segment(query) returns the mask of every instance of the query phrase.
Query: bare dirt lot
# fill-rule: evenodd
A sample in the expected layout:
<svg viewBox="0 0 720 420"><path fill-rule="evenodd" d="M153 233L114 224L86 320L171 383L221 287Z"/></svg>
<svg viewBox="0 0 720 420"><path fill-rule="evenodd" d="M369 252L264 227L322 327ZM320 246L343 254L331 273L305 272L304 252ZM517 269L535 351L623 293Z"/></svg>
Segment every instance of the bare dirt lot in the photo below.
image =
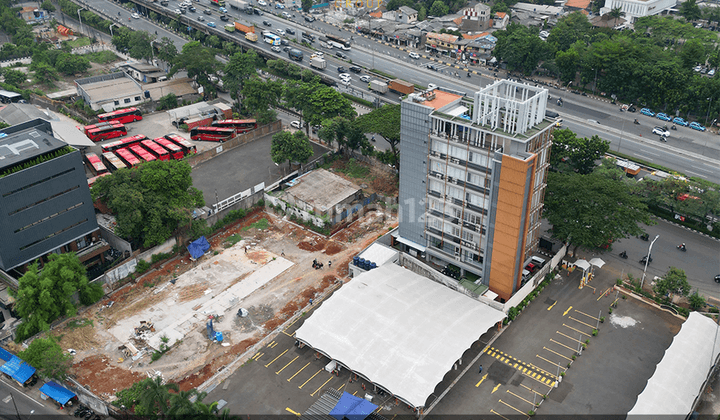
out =
<svg viewBox="0 0 720 420"><path fill-rule="evenodd" d="M77 380L102 397L112 400L116 392L147 376L161 375L165 380L177 382L183 390L197 387L308 304L311 299L337 281L346 277L351 258L396 223L396 217L388 212L371 210L331 239L326 238L267 212L256 210L244 219L210 239L211 249L197 261L192 262L186 254L165 262L138 279L136 283L125 287L54 331L63 348L77 350L72 371ZM223 333L223 343L208 340L206 321L214 314L214 329ZM162 346L164 336L171 348L154 362L150 355ZM135 356L125 354L118 348L129 342L140 352ZM311 269L314 258L326 264L322 270ZM136 335L141 320L153 326ZM235 315L241 307L249 312L243 319Z"/></svg>

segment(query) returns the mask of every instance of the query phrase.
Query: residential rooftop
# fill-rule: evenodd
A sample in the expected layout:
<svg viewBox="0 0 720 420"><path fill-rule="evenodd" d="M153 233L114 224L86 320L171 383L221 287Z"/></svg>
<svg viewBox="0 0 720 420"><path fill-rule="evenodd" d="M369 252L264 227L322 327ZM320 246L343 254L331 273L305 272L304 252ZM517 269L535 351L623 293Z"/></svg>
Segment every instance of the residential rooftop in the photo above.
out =
<svg viewBox="0 0 720 420"><path fill-rule="evenodd" d="M67 146L67 144L53 137L52 133L52 129L49 122L40 119L36 119L0 130L0 171L33 159L39 156L54 152Z"/></svg>

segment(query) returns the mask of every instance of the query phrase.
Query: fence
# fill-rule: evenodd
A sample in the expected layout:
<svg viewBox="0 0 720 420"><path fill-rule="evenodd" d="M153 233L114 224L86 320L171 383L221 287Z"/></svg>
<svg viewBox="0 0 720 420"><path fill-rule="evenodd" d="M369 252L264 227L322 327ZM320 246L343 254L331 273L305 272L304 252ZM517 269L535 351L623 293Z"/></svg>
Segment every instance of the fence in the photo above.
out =
<svg viewBox="0 0 720 420"><path fill-rule="evenodd" d="M213 205L213 214L225 210L229 208L248 197L257 192L265 190L265 186L264 182L262 182L251 188L236 194Z"/></svg>
<svg viewBox="0 0 720 420"><path fill-rule="evenodd" d="M194 155L186 158L186 160L192 168L226 151L228 151L245 144L249 143L267 135L280 131L282 128L282 123L279 119L274 122L260 127L256 129L239 135L228 141L223 143L212 149Z"/></svg>
<svg viewBox="0 0 720 420"><path fill-rule="evenodd" d="M93 282L98 282L103 284L107 284L111 289L115 283L124 278L135 272L137 265L138 259L134 258L119 266L114 269L107 272L103 275L93 280Z"/></svg>
<svg viewBox="0 0 720 420"><path fill-rule="evenodd" d="M506 314L510 308L516 306L532 292L545 277L545 276L557 266L565 255L567 248L567 244L564 244L562 248L558 252L551 260L550 263L547 264L540 270L504 304L502 309Z"/></svg>
<svg viewBox="0 0 720 420"><path fill-rule="evenodd" d="M280 206L284 212L288 214L296 217L305 221L311 221L315 226L322 227L326 224L324 220L305 211L289 205L284 201L276 197L269 195L265 192L264 197L265 201L270 203L274 206Z"/></svg>

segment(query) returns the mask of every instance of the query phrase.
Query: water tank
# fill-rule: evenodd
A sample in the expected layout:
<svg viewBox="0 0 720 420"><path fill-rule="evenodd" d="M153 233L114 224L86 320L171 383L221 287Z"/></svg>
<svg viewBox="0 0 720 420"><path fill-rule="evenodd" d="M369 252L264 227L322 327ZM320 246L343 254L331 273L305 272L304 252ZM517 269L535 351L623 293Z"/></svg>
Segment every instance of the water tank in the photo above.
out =
<svg viewBox="0 0 720 420"><path fill-rule="evenodd" d="M359 266L359 257L355 256L354 258L353 256L353 265L358 266Z"/></svg>

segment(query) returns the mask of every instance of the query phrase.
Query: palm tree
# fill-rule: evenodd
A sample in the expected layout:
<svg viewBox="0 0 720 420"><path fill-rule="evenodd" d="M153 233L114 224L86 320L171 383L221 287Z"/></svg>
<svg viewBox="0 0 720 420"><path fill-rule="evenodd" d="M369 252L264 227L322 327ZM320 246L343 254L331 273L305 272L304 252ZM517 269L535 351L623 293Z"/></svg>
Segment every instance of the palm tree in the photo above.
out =
<svg viewBox="0 0 720 420"><path fill-rule="evenodd" d="M617 26L617 20L622 17L625 16L625 12L622 11L620 7L619 7L611 9L608 15L613 18L613 27Z"/></svg>
<svg viewBox="0 0 720 420"><path fill-rule="evenodd" d="M192 389L187 391L180 391L170 395L170 406L167 412L168 416L180 419L181 418L188 418L198 414L198 409L193 401L199 400L199 395L196 389ZM197 398L191 401L193 397Z"/></svg>
<svg viewBox="0 0 720 420"><path fill-rule="evenodd" d="M148 378L143 381L143 390L138 399L137 408L141 409L141 412L147 415L157 413L160 418L164 418L169 407L170 397L169 390L178 391L178 385L174 383L163 384L162 377L156 377L153 379Z"/></svg>

